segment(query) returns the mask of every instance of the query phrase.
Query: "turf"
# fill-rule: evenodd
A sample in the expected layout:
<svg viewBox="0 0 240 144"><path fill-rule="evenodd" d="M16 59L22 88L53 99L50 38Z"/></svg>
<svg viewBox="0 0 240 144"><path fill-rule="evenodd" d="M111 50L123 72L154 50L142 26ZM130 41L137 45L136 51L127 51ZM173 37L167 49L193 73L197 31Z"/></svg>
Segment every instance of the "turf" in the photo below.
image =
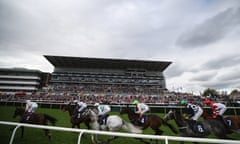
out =
<svg viewBox="0 0 240 144"><path fill-rule="evenodd" d="M21 133L19 129L17 132L13 143L16 144L76 144L78 140L78 133L68 132L59 131L55 131L51 130L52 138L50 142L44 134L43 130L39 129L29 128L25 128L24 137L22 138L20 137ZM62 127L66 127L70 128L71 127L70 118L68 112L63 112L59 109L55 109L39 108L36 113L46 113L58 119L56 126ZM0 106L0 121L4 121L17 122L19 121L19 118L13 119L15 118L12 118L15 107L11 106ZM0 125L0 143L3 144L8 144L13 130L14 126L4 125ZM126 144L130 143L132 144L136 144L141 143L137 140L132 138L121 137L111 142L113 144ZM164 126L160 127L164 131L163 135L167 135L176 136L168 127ZM87 134L82 139L81 144L88 144L92 143L91 140L91 136ZM153 131L149 128L144 131L145 134L153 134ZM230 136L236 139L240 139L238 134L234 134L230 135ZM127 115L120 115L121 117L127 121L128 121ZM83 124L81 124L81 128L86 129L86 126ZM99 138L103 139L106 139L106 136L102 136ZM172 124L176 127L175 123L172 120L171 123ZM171 141L170 144L180 143ZM119 113L115 112L110 113L119 115ZM159 114L159 116L163 117L163 114ZM165 142L160 142L163 143Z"/></svg>

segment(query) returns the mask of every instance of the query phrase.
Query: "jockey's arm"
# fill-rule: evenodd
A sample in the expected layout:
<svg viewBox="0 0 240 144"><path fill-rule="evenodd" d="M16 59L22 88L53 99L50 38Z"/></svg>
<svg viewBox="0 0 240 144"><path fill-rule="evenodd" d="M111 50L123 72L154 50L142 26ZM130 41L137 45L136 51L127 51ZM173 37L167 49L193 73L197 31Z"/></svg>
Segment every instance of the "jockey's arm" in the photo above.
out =
<svg viewBox="0 0 240 144"><path fill-rule="evenodd" d="M26 104L25 111L28 111L31 107L31 105L30 104Z"/></svg>
<svg viewBox="0 0 240 144"><path fill-rule="evenodd" d="M98 115L102 115L103 113L100 107L97 107L98 111Z"/></svg>
<svg viewBox="0 0 240 144"><path fill-rule="evenodd" d="M137 105L137 109L139 109L134 113L142 113L141 105Z"/></svg>
<svg viewBox="0 0 240 144"><path fill-rule="evenodd" d="M79 109L78 111L81 112L86 108L87 108L87 104L82 104L82 105Z"/></svg>

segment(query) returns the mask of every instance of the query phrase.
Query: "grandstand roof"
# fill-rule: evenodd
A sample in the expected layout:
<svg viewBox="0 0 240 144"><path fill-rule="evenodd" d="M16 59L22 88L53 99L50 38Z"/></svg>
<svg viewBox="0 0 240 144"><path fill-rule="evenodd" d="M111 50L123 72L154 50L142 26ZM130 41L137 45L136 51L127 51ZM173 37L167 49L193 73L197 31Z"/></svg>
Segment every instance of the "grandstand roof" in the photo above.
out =
<svg viewBox="0 0 240 144"><path fill-rule="evenodd" d="M164 71L171 63L172 62L164 61L158 61L142 60L138 60L120 59L100 58L77 57L62 56L58 56L44 55L44 56L52 65L56 67L67 68L91 68L110 69L141 69L157 71Z"/></svg>

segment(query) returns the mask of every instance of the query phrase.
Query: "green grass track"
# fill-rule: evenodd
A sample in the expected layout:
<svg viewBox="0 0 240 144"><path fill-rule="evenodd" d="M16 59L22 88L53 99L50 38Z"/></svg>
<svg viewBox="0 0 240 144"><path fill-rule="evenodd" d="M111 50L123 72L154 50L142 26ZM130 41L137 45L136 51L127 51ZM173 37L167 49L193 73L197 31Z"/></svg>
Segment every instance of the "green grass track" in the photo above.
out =
<svg viewBox="0 0 240 144"><path fill-rule="evenodd" d="M39 129L29 128L25 128L25 132L23 138L20 137L21 133L20 128L16 133L16 135L13 143L16 144L77 144L78 138L78 133L59 131L55 131L51 130L52 138L50 142L44 134L43 130ZM57 120L56 126L69 128L71 127L70 118L68 112L63 112L59 109L55 109L39 108L36 113L45 113L57 118L58 122ZM12 118L15 108L16 107L10 106L0 106L0 121L4 121L17 122L19 121L19 117L15 119L13 118ZM14 126L4 125L0 125L0 144L7 144L9 143L12 132ZM111 142L111 144L137 144L141 143L137 140L132 138L121 137ZM82 139L81 144L88 144L92 143L90 135L86 134ZM167 135L176 136L173 132L171 132L169 128L165 126L160 127L164 131L163 135ZM149 127L148 129L144 131L144 134L153 134L153 132ZM236 134L233 134L229 136L231 137L240 140L240 136ZM121 117L127 121L128 121L127 115L120 115ZM81 124L81 129L86 129L85 125ZM180 142L175 142L171 141L170 144L176 144ZM172 124L176 127L175 123L172 120L171 123ZM115 112L110 113L119 115L119 113ZM102 137L99 137L103 139L107 137L101 136ZM159 114L159 116L163 117L163 114ZM213 138L215 137L211 136L209 136ZM163 143L165 142L160 142Z"/></svg>

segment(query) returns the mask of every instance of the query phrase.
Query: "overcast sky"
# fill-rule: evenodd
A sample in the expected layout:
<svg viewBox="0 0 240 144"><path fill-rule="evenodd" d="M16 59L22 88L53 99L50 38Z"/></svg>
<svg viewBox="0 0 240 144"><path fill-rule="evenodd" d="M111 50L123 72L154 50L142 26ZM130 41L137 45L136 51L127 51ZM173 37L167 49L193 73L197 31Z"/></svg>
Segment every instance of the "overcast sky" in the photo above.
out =
<svg viewBox="0 0 240 144"><path fill-rule="evenodd" d="M167 88L171 90L175 90L198 93L207 88L213 88L219 90L230 90L240 87L240 0L40 0L36 1L32 0L0 0L0 68L22 67L32 69L38 69L45 72L53 72L53 66L42 55L50 55L107 58L136 59L143 60L170 61L174 62L164 72L166 79Z"/></svg>

